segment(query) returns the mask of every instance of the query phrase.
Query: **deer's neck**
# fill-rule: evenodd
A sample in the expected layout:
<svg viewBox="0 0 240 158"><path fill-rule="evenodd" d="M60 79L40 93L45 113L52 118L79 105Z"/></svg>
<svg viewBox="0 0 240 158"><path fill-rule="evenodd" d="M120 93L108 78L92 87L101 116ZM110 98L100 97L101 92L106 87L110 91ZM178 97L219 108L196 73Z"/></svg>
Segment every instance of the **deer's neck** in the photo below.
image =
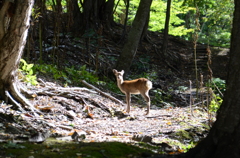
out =
<svg viewBox="0 0 240 158"><path fill-rule="evenodd" d="M118 86L120 87L123 83L124 82L123 79L118 79L117 82Z"/></svg>
<svg viewBox="0 0 240 158"><path fill-rule="evenodd" d="M124 83L123 79L118 79L117 82L117 84L120 90L124 93L124 91L122 87L123 81Z"/></svg>

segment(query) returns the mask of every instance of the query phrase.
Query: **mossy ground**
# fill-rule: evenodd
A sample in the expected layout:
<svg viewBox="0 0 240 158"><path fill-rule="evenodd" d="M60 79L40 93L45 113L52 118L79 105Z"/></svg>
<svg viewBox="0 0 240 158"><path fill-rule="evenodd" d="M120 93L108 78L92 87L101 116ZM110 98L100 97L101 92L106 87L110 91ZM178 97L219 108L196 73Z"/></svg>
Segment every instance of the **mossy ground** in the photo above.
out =
<svg viewBox="0 0 240 158"><path fill-rule="evenodd" d="M66 158L82 158L86 157L91 158L119 158L144 157L144 155L149 155L153 154L151 151L134 146L129 144L117 142L103 142L99 143L95 142L90 143L86 143L80 142L82 143L67 142L57 141L54 139L49 139L43 143L39 144L33 143L24 143L20 144L8 143L0 143L1 148L0 155L1 158L5 157L12 158L27 158L31 156L35 158L61 158L59 157Z"/></svg>

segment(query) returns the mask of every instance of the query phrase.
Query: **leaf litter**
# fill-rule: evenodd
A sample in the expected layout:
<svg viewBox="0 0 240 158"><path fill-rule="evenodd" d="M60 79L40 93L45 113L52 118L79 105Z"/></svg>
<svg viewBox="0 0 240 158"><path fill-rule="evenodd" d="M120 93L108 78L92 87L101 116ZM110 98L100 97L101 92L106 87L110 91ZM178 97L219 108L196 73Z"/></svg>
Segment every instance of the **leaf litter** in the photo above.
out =
<svg viewBox="0 0 240 158"><path fill-rule="evenodd" d="M89 142L111 142L115 141L119 142L137 144L140 142L148 143L154 146L159 146L167 150L166 146L171 148L169 152L182 150L186 146L193 142L195 143L206 137L210 126L208 125L209 119L208 113L201 108L196 106L193 111L194 115L193 117L189 107L160 107L156 105L151 105L150 115L144 115L146 107L132 102L130 114L124 112L124 103L120 104L114 100L109 98L93 89L81 88L65 88L51 82L51 86L45 83L37 87L31 87L31 91L35 94L31 101L35 108L40 111L39 115L35 116L30 112L23 113L16 110L9 105L3 104L0 109L0 114L3 115L7 114L12 116L12 123L7 119L3 120L0 126L1 127L0 138L3 142L8 140L11 136L15 142L27 141L34 142L44 142L48 137L52 137L66 141ZM9 124L4 126L4 121Z"/></svg>

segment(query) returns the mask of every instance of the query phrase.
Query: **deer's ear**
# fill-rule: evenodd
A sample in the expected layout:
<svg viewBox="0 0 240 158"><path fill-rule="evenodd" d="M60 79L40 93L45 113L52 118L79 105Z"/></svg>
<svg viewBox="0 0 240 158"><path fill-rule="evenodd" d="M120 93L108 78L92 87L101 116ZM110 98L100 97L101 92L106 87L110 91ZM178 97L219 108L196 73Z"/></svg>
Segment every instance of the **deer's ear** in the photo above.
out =
<svg viewBox="0 0 240 158"><path fill-rule="evenodd" d="M116 73L116 69L113 69L113 73Z"/></svg>
<svg viewBox="0 0 240 158"><path fill-rule="evenodd" d="M124 74L124 70L122 70L121 73Z"/></svg>

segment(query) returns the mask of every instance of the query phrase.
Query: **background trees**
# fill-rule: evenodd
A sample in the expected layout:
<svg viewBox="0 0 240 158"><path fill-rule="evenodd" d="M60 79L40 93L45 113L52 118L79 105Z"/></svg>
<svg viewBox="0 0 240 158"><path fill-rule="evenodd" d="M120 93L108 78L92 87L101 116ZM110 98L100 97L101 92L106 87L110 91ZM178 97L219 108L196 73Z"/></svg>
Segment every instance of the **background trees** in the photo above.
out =
<svg viewBox="0 0 240 158"><path fill-rule="evenodd" d="M73 67L77 69L84 65L96 74L104 74L100 76L106 76L108 71L113 67L121 69L129 70L139 42L144 39L147 28L150 30L161 31L164 27L166 11L166 1L158 0L153 0L150 10L150 3L143 7L139 6L140 0L126 1L103 0L99 1L79 1L75 0L71 1L63 0L52 1L48 0L41 0L36 2L32 11L32 16L31 25L27 42L27 46L25 50L24 57L28 62L33 62L36 64L50 64L55 66L60 69L67 67ZM231 22L232 12L234 6L222 0L219 0L218 6L226 7L225 11L219 10L214 1L173 1L172 5L169 30L169 34L176 35L186 39L192 39L191 33L196 26L194 14L196 5L201 10L199 25L200 31L198 41L208 42L211 44L228 45L229 31L231 27L226 21ZM102 37L108 37L113 43L122 47L121 54L118 61L112 60L112 64L103 59L103 46L105 44ZM8 1L1 2L1 19L8 17L12 17L15 10L13 6L9 8ZM66 56L78 56L79 60L78 64L71 64L66 61ZM5 32L3 23L1 23L0 32L0 36L3 36ZM119 38L115 35L117 31L123 29L123 35ZM110 59L112 54L109 50L109 55L104 57ZM179 64L173 58L172 63L176 62L175 68ZM141 13L143 18L139 18L137 13ZM209 33L210 31L214 32L215 28L220 28L214 33ZM127 24L123 26L117 23ZM73 53L76 49L79 53ZM128 36L124 36L127 31ZM158 51L162 53L161 48ZM63 74L58 75L66 77ZM177 56L174 54L171 56Z"/></svg>
<svg viewBox="0 0 240 158"><path fill-rule="evenodd" d="M94 55L94 59L90 59L97 63L100 49L103 43L102 37L111 37L114 43L123 45L127 40L125 33L129 31L133 23L139 4L140 0L125 1L121 0L117 1L112 0L90 1L81 1L73 0L74 1L63 0L54 1L46 0L36 1L32 16L33 17L28 40L25 56L28 62L40 63L44 60L50 64L54 64L60 67L59 63L63 63L64 58L69 50L70 49L63 45L65 40L77 41L84 40L85 42L77 45L81 47L79 51L85 54L85 58L91 58L88 53L95 51L96 53L91 53ZM181 37L182 39L192 40L192 33L196 27L195 18L195 8L198 7L200 11L199 24L199 32L198 41L217 46L229 46L231 23L233 8L233 1L227 2L225 0L211 1L181 1L172 1L171 8L171 14L169 28L169 34ZM149 24L145 27L152 31L157 31L162 32L165 24L166 9L167 3L163 0L153 0L150 10ZM123 35L119 40L112 36L116 34L115 29L120 26L119 23L122 24L126 23L127 27L123 30ZM117 65L124 64L119 61ZM126 54L121 56L128 58ZM131 66L130 61L127 66ZM87 67L91 66L87 63ZM103 65L103 69L107 65Z"/></svg>
<svg viewBox="0 0 240 158"><path fill-rule="evenodd" d="M127 42L124 44L123 49L117 62L116 68L119 70L125 70L126 73L128 73L130 69L130 66L137 50L138 45L140 40L144 34L143 35L144 29L144 27L148 28L149 13L152 0L148 0L148 1L141 0L137 13L132 25L131 31L129 32Z"/></svg>

